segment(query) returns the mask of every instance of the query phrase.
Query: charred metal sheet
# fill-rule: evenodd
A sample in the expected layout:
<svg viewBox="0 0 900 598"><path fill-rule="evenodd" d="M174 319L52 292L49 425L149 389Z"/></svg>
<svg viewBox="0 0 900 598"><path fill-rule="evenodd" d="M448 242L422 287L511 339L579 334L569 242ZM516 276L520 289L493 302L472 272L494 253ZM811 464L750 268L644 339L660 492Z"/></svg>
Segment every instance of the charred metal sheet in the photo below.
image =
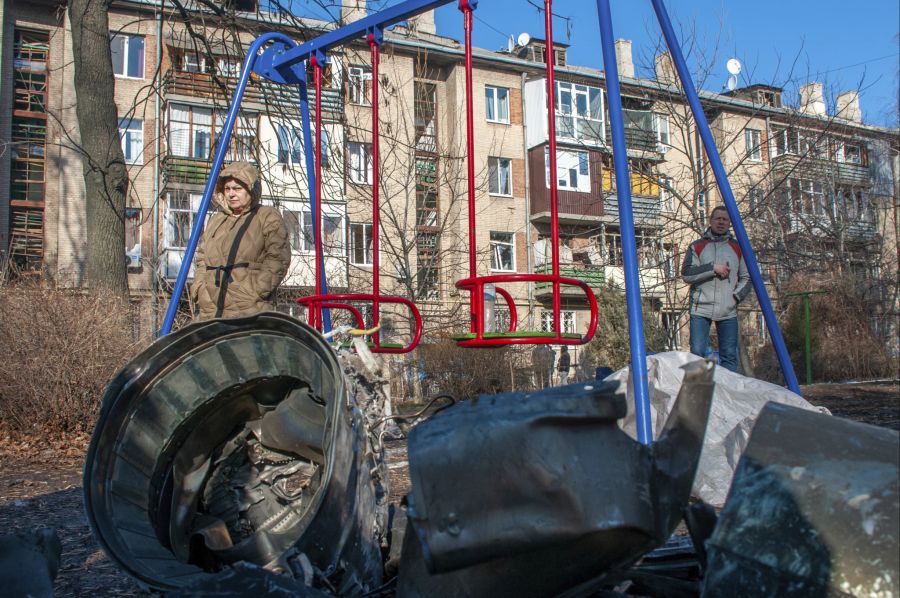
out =
<svg viewBox="0 0 900 598"><path fill-rule="evenodd" d="M759 416L738 467L728 497L716 527L707 545L708 565L703 588L703 596L767 597L850 596L888 597L900 595L900 488L898 484L898 432L777 404L769 403Z"/></svg>
<svg viewBox="0 0 900 598"><path fill-rule="evenodd" d="M386 473L373 446L357 396L359 381L343 372L344 364L314 329L286 316L269 312L252 317L196 323L159 340L120 371L107 388L85 465L84 482L87 516L100 545L125 571L150 587L167 590L189 587L225 566L246 562L310 582L317 581L342 594L360 594L382 583L380 544L386 522Z"/></svg>
<svg viewBox="0 0 900 598"><path fill-rule="evenodd" d="M52 598L54 581L60 566L62 546L56 530L52 528L36 528L31 530L10 534L0 535L0 587L4 596L25 596L33 598Z"/></svg>
<svg viewBox="0 0 900 598"><path fill-rule="evenodd" d="M666 541L685 507L701 450L713 390L712 365L698 361L686 367L684 383L672 413L657 442L648 447L634 441L618 428L617 421L626 414L625 396L616 393L618 383L577 384L532 394L514 393L484 397L449 408L411 430L408 446L412 489L408 496L411 531L406 534L398 592L400 596L449 595L485 596L490 595L541 596L557 593L598 579L611 570L629 566L648 550Z"/></svg>

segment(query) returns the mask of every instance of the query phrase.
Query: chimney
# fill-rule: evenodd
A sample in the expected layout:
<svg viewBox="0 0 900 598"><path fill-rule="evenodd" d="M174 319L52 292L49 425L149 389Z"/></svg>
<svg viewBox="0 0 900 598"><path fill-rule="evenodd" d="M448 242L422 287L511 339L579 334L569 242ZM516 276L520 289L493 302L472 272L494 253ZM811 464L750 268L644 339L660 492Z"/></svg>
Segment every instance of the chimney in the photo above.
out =
<svg viewBox="0 0 900 598"><path fill-rule="evenodd" d="M856 122L862 122L861 110L859 100L859 95L857 91L848 91L839 94L836 101L836 117Z"/></svg>
<svg viewBox="0 0 900 598"><path fill-rule="evenodd" d="M413 31L432 35L436 35L435 16L433 8L410 19L409 22L410 27Z"/></svg>
<svg viewBox="0 0 900 598"><path fill-rule="evenodd" d="M635 78L634 66L632 58L632 44L631 40L621 39L617 39L615 42L616 62L620 77Z"/></svg>
<svg viewBox="0 0 900 598"><path fill-rule="evenodd" d="M657 81L661 84L666 85L675 85L677 82L677 73L671 55L667 52L663 52L655 56L655 73Z"/></svg>
<svg viewBox="0 0 900 598"><path fill-rule="evenodd" d="M820 116L825 116L827 112L823 92L823 85L818 82L812 82L800 87L800 111L805 114Z"/></svg>
<svg viewBox="0 0 900 598"><path fill-rule="evenodd" d="M341 0L341 24L347 24L358 20L366 16L367 16L366 4L366 0Z"/></svg>

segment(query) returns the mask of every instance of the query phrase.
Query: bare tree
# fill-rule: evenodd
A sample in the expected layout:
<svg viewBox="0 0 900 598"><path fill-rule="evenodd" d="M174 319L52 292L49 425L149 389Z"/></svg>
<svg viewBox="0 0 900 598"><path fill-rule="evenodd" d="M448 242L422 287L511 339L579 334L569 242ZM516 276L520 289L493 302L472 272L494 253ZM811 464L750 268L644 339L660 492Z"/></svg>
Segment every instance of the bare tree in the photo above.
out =
<svg viewBox="0 0 900 598"><path fill-rule="evenodd" d="M123 251L125 234L124 213L128 176L118 134L118 120L114 98L114 82L109 40L108 11L111 0L71 0L68 7L72 27L75 85L77 102L76 111L78 120L85 186L85 206L88 242L87 249L87 279L90 285L97 288L107 288L124 296L128 287Z"/></svg>

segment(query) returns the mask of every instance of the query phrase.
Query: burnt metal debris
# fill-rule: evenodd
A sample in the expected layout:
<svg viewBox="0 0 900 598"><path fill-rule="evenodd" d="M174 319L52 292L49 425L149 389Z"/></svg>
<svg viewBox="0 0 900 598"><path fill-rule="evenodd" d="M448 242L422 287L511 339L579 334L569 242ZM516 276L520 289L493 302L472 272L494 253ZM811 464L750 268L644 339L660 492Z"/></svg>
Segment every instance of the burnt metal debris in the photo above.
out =
<svg viewBox="0 0 900 598"><path fill-rule="evenodd" d="M850 596L900 596L900 487L898 483L900 436L894 431L769 402L759 416L735 474L727 500L707 546L709 558L703 589L704 596L767 597Z"/></svg>
<svg viewBox="0 0 900 598"><path fill-rule="evenodd" d="M287 316L269 313L244 318L196 323L157 341L122 370L109 385L85 463L84 486L88 519L101 546L123 569L145 585L178 596L340 595L347 596L517 595L680 596L898 595L898 433L772 404L760 416L721 517L701 503L688 504L712 402L714 365L704 361L688 364L676 404L656 442L648 446L635 442L617 427L629 407L616 383L582 383L535 392L487 396L450 406L410 430L408 452L412 485L405 510L388 505L388 474L382 437L392 413L380 364L356 338L356 351L334 351L315 330ZM670 534L684 515L694 539Z"/></svg>
<svg viewBox="0 0 900 598"><path fill-rule="evenodd" d="M316 331L290 317L270 313L244 318L196 323L157 341L122 370L108 386L83 473L88 519L102 547L124 570L148 586L166 591L185 587L220 569L242 561L323 585L340 594L359 594L382 584L381 544L387 524L387 471L368 433L377 431L365 424L361 405L378 411L368 392L378 389L375 383L361 384L342 370L354 369L339 359Z"/></svg>
<svg viewBox="0 0 900 598"><path fill-rule="evenodd" d="M700 454L713 391L712 366L704 361L689 365L675 407L658 440L650 447L636 442L619 429L616 421L626 415L625 396L616 392L619 383L576 384L532 394L514 393L485 397L447 409L412 430L408 446L412 489L408 497L408 514L413 533L406 533L398 595L501 595L534 596L553 595L584 583L600 582L605 572L626 567L670 536L688 502L691 485Z"/></svg>

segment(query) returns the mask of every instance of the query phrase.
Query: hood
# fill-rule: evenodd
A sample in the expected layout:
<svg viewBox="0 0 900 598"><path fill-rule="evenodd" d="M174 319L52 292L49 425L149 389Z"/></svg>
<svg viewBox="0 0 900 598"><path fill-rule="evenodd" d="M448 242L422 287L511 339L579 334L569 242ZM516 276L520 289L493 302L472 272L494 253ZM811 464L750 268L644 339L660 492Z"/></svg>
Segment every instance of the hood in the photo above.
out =
<svg viewBox="0 0 900 598"><path fill-rule="evenodd" d="M259 173L255 166L247 162L235 162L227 165L222 169L217 180L214 195L214 200L221 210L228 215L232 215L232 210L225 200L223 190L225 181L229 178L235 179L250 190L251 198L250 210L259 204L261 195L261 187Z"/></svg>

